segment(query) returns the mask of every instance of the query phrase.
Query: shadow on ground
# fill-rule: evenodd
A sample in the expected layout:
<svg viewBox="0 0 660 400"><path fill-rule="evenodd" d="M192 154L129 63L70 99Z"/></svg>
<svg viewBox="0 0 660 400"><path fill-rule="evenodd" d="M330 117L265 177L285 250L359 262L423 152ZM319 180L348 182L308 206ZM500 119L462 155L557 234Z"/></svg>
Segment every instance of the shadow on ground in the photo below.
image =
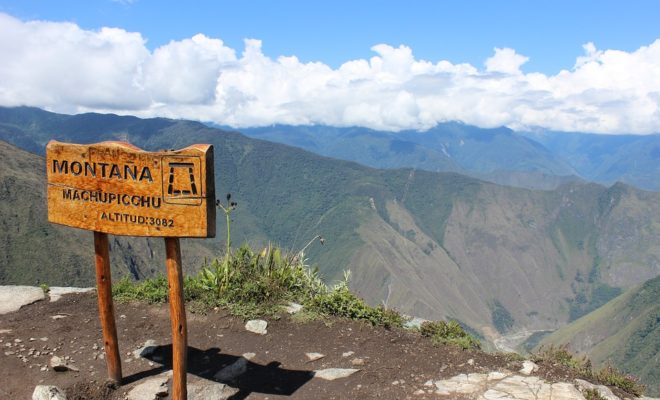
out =
<svg viewBox="0 0 660 400"><path fill-rule="evenodd" d="M206 350L201 350L194 347L188 347L188 373L204 379L227 384L240 390L229 399L234 400L244 399L253 392L268 394L273 394L290 396L311 379L315 374L311 371L282 369L279 362L274 362L264 365L247 361L245 372L232 379L224 380L214 378L218 371L236 362L243 357L231 355L222 354L219 348L213 347ZM128 376L123 378L123 384L129 384L166 371L172 369L172 345L150 347L143 357L155 363L161 364L160 366Z"/></svg>

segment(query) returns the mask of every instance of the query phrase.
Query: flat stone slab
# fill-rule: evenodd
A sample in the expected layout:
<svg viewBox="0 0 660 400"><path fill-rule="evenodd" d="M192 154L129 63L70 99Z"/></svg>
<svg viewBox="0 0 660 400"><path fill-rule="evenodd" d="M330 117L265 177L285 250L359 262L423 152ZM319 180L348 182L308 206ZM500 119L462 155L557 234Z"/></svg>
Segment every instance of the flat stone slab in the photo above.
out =
<svg viewBox="0 0 660 400"><path fill-rule="evenodd" d="M583 394L571 383L557 383L551 384L540 378L532 376L513 375L501 372L492 372L488 374L475 373L471 374L462 374L446 380L432 381L427 382L425 386L436 386L435 393L446 398L453 398L463 396L480 400L500 400L504 399L517 400L584 400Z"/></svg>
<svg viewBox="0 0 660 400"><path fill-rule="evenodd" d="M127 396L127 400L154 400L158 398L168 396L168 383L171 377L172 372L168 371L155 377L148 379L132 388Z"/></svg>
<svg viewBox="0 0 660 400"><path fill-rule="evenodd" d="M222 383L212 382L206 382L202 383L196 383L188 385L188 400L226 400L238 393L239 389L227 385Z"/></svg>
<svg viewBox="0 0 660 400"><path fill-rule="evenodd" d="M45 295L42 289L38 287L26 286L0 286L0 314L5 314L17 311L22 307L44 299Z"/></svg>
<svg viewBox="0 0 660 400"><path fill-rule="evenodd" d="M67 398L65 394L62 390L55 386L43 385L37 385L32 395L32 400L66 400Z"/></svg>
<svg viewBox="0 0 660 400"><path fill-rule="evenodd" d="M67 287L50 287L48 293L50 298L50 302L55 302L59 300L63 295L68 294L86 293L95 290L95 288L89 288Z"/></svg>
<svg viewBox="0 0 660 400"><path fill-rule="evenodd" d="M267 321L263 320L251 320L246 323L245 328L248 331L256 334L265 335L267 334Z"/></svg>
<svg viewBox="0 0 660 400"><path fill-rule="evenodd" d="M361 371L358 369L354 369L332 368L327 369L319 370L314 371L314 377L330 381L342 378L345 378L350 376L356 372Z"/></svg>

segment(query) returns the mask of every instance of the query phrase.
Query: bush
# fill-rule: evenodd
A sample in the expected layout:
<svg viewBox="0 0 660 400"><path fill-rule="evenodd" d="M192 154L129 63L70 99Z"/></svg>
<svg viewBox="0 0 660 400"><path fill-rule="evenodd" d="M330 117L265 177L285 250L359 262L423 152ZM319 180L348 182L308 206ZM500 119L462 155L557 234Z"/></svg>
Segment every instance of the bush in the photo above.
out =
<svg viewBox="0 0 660 400"><path fill-rule="evenodd" d="M551 345L547 347L543 347L534 356L533 360L539 362L543 361L566 366L586 378L594 380L602 384L616 387L628 393L640 397L646 389L635 376L624 374L609 363L599 370L594 371L590 360L585 357L577 357L570 352L566 345L556 346Z"/></svg>
<svg viewBox="0 0 660 400"><path fill-rule="evenodd" d="M546 362L565 366L571 369L577 373L586 377L590 377L592 365L590 360L584 356L578 357L570 352L567 345L558 346L550 345L548 346L542 346L537 353L533 354L533 361L538 362Z"/></svg>
<svg viewBox="0 0 660 400"><path fill-rule="evenodd" d="M401 327L404 321L402 316L395 311L386 309L383 306L375 307L370 306L350 291L348 287L348 275L345 275L345 279L331 290L319 294L313 297L308 301L307 306L313 311L323 315L328 315L346 318L354 320L364 320L376 326L393 327Z"/></svg>
<svg viewBox="0 0 660 400"><path fill-rule="evenodd" d="M641 384L637 378L631 375L627 375L623 373L610 364L608 363L601 369L594 374L594 377L601 383L607 385L614 386L630 394L632 394L638 397L643 395L646 388Z"/></svg>
<svg viewBox="0 0 660 400"><path fill-rule="evenodd" d="M464 349L479 349L480 345L479 341L471 336L462 328L458 322L454 321L445 322L443 321L432 321L424 322L420 327L420 332L423 336L430 337L435 343L456 345Z"/></svg>

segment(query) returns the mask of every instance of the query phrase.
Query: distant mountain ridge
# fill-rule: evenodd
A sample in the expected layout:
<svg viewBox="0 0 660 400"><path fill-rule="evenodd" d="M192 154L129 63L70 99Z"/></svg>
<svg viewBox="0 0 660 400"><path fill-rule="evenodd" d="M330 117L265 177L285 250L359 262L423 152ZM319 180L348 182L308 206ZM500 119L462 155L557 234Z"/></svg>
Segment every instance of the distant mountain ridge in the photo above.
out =
<svg viewBox="0 0 660 400"><path fill-rule="evenodd" d="M235 245L245 240L256 246L273 241L288 249L299 249L318 233L326 238L325 246L312 245L306 254L329 280L340 277L344 269L352 270L352 287L373 304L383 303L409 314L431 318L454 317L489 339L522 329L554 329L596 308L626 289L660 274L660 195L619 184L609 187L579 182L564 183L555 190L538 191L500 186L452 172L439 173L412 169L378 170L350 162L332 159L284 145L249 138L238 133L214 129L197 122L95 114L59 115L32 108L0 108L0 139L43 154L44 144L51 138L70 142L87 143L105 140L126 140L146 150L184 147L192 143L212 143L215 147L216 190L220 193L230 192L240 205L233 214L232 237ZM124 246L126 271L139 278L162 271L161 251L150 252L146 241L120 240L114 246ZM190 240L183 251L187 268L186 273L193 273L207 257L220 254L224 237L224 219L218 218L217 239ZM0 215L0 220L7 224L7 245L16 250L16 261L26 249L18 246L22 239L15 235L15 210L17 186L11 178L2 184L15 200ZM8 283L20 283L19 263L0 260ZM34 276L66 260L67 254L54 252L50 264L33 264ZM52 284L67 284L78 269L65 270ZM43 169L34 172L33 184L38 184ZM31 229L48 229L28 219ZM44 252L59 243L45 241ZM7 150L7 157L18 156L19 151ZM40 161L32 161L33 168L38 168ZM36 196L28 201L41 202Z"/></svg>
<svg viewBox="0 0 660 400"><path fill-rule="evenodd" d="M241 128L241 132L249 136L295 146L323 155L356 162L377 168L414 168L437 172L456 172L503 185L535 189L553 189L564 183L583 180L609 185L619 181L647 190L660 190L660 135L637 136L633 135L597 135L582 133L567 133L545 132L539 133L515 132L507 128L484 129L456 122L446 122L424 132L416 131L387 132L355 127L339 128L324 126L295 126L277 125L259 128Z"/></svg>

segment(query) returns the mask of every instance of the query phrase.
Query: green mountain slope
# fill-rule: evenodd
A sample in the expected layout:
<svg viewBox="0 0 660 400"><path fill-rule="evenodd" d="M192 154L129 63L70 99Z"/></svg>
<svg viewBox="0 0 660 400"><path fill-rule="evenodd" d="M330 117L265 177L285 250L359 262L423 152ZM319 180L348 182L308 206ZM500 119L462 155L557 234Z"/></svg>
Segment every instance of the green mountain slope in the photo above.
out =
<svg viewBox="0 0 660 400"><path fill-rule="evenodd" d="M646 282L642 285L629 290L596 310L551 334L541 341L541 345L569 343L572 350L587 353L594 362L601 364L610 360L618 367L641 378L643 382L649 386L649 394L657 396L660 392L660 276Z"/></svg>
<svg viewBox="0 0 660 400"><path fill-rule="evenodd" d="M235 246L246 240L256 247L273 241L288 249L300 249L317 233L326 237L325 246L311 245L307 255L329 281L340 277L344 269L352 270L352 287L374 305L384 302L406 313L429 318L454 317L491 338L521 330L555 329L615 297L621 290L660 275L660 194L644 192L620 184L607 188L593 184L572 183L551 191L537 191L499 186L454 173L437 173L407 169L377 170L354 163L327 158L284 145L249 138L237 133L213 129L197 122L87 114L74 116L56 115L32 108L0 109L0 138L42 151L48 139L85 143L103 140L126 140L147 150L184 147L192 143L212 143L215 148L216 192L230 192L240 205L233 215L232 236ZM198 268L204 257L221 252L225 229L223 218L218 219L216 239L186 241L182 252L198 259L186 263L188 273ZM133 276L145 276L162 270L162 261L149 259L136 250ZM119 242L141 249L138 238ZM0 268L13 270L13 264L2 264ZM163 256L161 250L154 249L155 257Z"/></svg>
<svg viewBox="0 0 660 400"><path fill-rule="evenodd" d="M379 131L359 127L341 128L322 126L294 126L278 125L261 128L245 128L240 131L249 136L299 147L318 154L356 162L377 168L413 168L436 172L458 172L496 183L519 187L549 189L577 179L572 168L541 145L506 128L484 129L458 123L444 123L426 132L406 131L395 133Z"/></svg>
<svg viewBox="0 0 660 400"><path fill-rule="evenodd" d="M564 159L572 165L580 175L586 179L606 184L610 184L619 181L649 190L660 191L660 134L650 135L604 135L551 132L528 133L526 135L541 143L551 151Z"/></svg>

